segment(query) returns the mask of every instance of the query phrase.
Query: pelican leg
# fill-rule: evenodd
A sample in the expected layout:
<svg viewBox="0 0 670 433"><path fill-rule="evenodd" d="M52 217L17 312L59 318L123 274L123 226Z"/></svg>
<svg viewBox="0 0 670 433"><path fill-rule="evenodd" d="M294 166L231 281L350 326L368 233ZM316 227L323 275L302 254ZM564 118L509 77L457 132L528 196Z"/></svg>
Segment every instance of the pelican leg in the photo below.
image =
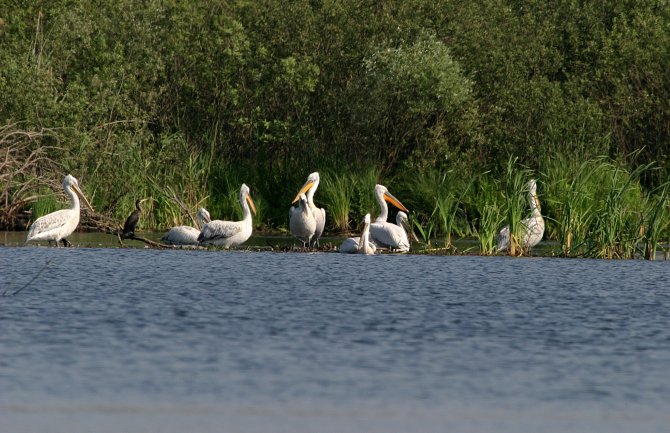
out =
<svg viewBox="0 0 670 433"><path fill-rule="evenodd" d="M64 247L70 247L71 245L71 244L67 239L63 238L62 240Z"/></svg>

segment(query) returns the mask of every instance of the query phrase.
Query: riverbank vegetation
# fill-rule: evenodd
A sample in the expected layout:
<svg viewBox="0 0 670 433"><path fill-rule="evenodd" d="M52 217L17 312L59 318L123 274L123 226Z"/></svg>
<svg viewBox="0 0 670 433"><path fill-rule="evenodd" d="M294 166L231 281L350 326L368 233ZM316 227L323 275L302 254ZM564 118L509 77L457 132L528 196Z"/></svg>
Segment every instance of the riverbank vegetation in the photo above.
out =
<svg viewBox="0 0 670 433"><path fill-rule="evenodd" d="M138 198L152 197L139 228L162 229L191 220L185 210L205 205L215 218L239 218L238 190L241 183L248 184L259 212L254 224L261 229L285 230L290 202L309 172L320 171L323 180L314 200L328 212L327 232L355 230L362 215L375 209L372 186L382 182L409 207L415 231L424 240L453 250L452 237L476 236L482 254L493 254L497 229L529 211L513 194L531 177L538 179L538 191L547 223L545 238L559 242L565 256L622 257L651 253L668 235L668 199L670 117L670 8L661 0L641 2L605 0L600 2L486 0L468 3L453 0L365 2L345 0L278 2L269 0L224 2L207 0L197 2L116 0L31 2L22 0L0 4L0 222L4 228L20 227L28 210L37 216L59 207L62 174L74 173L97 211L122 223Z"/></svg>

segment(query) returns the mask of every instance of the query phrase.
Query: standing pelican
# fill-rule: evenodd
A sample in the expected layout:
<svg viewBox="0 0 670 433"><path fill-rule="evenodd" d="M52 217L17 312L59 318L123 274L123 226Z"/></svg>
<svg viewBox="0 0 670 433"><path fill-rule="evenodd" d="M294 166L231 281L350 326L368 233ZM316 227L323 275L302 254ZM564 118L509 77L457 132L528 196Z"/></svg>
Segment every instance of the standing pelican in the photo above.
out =
<svg viewBox="0 0 670 433"><path fill-rule="evenodd" d="M397 225L386 221L388 217L388 210L387 201L403 211L409 212L405 206L396 198L391 194L385 186L379 184L375 186L375 196L381 208L380 214L370 226L370 234L373 242L379 246L387 246L395 250L402 252L408 252L410 247L405 230Z"/></svg>
<svg viewBox="0 0 670 433"><path fill-rule="evenodd" d="M198 237L200 233L200 229L194 227L182 225L173 227L160 239L167 244L176 245L198 245ZM203 227L207 223L211 221L210 213L206 209L201 207L198 211L197 215L197 219L199 227Z"/></svg>
<svg viewBox="0 0 670 433"><path fill-rule="evenodd" d="M121 239L129 238L133 238L135 236L134 232L137 224L138 224L142 210L139 205L147 199L141 199L143 200L136 199L135 206L136 210L131 213L125 221L121 236Z"/></svg>
<svg viewBox="0 0 670 433"><path fill-rule="evenodd" d="M256 215L256 208L254 203L249 194L249 189L246 184L242 184L239 195L239 199L243 209L243 219L240 221L228 221L214 220L204 225L197 239L198 243L219 246L227 248L239 245L248 240L252 233L252 219L251 210Z"/></svg>
<svg viewBox="0 0 670 433"><path fill-rule="evenodd" d="M316 207L313 200L314 195L320 182L320 177L318 172L313 172L308 177L306 181L292 202L292 204L298 201L301 194L306 194L306 196L316 222L316 227L314 235L312 238L312 246L319 247L319 240L324 230L326 218L326 214L325 209ZM291 219L292 212L289 215Z"/></svg>
<svg viewBox="0 0 670 433"><path fill-rule="evenodd" d="M299 197L299 206L295 207L291 206L289 212L289 223L291 234L303 242L303 248L308 247L315 234L317 224L316 219L305 194L300 192Z"/></svg>
<svg viewBox="0 0 670 433"><path fill-rule="evenodd" d="M532 213L530 217L521 221L523 236L522 244L524 248L530 249L538 244L541 240L543 236L545 225L540 209L539 199L537 195L537 187L535 179L528 181L528 190L530 207ZM499 233L497 238L498 252L510 249L510 230L509 226L505 226Z"/></svg>
<svg viewBox="0 0 670 433"><path fill-rule="evenodd" d="M364 218L364 225L362 233L360 237L354 237L346 239L341 245L339 249L340 253L355 253L371 255L375 253L377 247L370 240L370 227L371 219L370 214L366 214Z"/></svg>
<svg viewBox="0 0 670 433"><path fill-rule="evenodd" d="M89 209L94 210L79 187L77 179L69 174L63 179L63 187L65 191L70 197L72 203L70 208L57 211L41 217L34 221L29 230L27 237L26 242L44 240L49 241L55 241L57 246L60 246L58 241L62 240L65 247L70 245L66 238L73 233L78 225L80 218L80 196Z"/></svg>

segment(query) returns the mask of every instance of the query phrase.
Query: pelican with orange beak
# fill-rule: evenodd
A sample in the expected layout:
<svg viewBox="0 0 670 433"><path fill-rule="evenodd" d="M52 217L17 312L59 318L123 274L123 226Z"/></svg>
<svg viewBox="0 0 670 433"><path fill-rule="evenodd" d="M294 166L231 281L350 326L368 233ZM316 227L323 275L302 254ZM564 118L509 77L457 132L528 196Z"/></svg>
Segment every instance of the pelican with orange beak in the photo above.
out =
<svg viewBox="0 0 670 433"><path fill-rule="evenodd" d="M72 234L78 225L80 218L80 198L90 210L94 210L79 187L77 179L69 174L63 179L63 187L66 193L70 196L71 202L71 208L59 210L41 217L34 221L29 230L27 237L26 242L44 240L50 242L54 240L59 248L59 241L63 241L64 246L70 245L66 238Z"/></svg>
<svg viewBox="0 0 670 433"><path fill-rule="evenodd" d="M314 203L314 195L318 187L320 180L319 172L313 172L308 177L306 181L292 202L293 204L300 200L300 195L305 193L307 201L316 224L316 227L309 246L319 246L319 240L324 230L326 218L326 211L322 208L318 208ZM299 226L305 222L294 223L291 222L295 215L300 215L296 212L292 211L289 214L290 219L289 224L291 231L294 236L299 237L297 233L301 233L309 229L300 227ZM311 226L311 222L307 224ZM294 226L296 230L294 233Z"/></svg>
<svg viewBox="0 0 670 433"><path fill-rule="evenodd" d="M405 212L409 212L405 206L395 197L391 194L385 186L378 184L375 187L375 196L381 208L380 214L370 226L370 236L373 242L378 246L384 246L401 252L405 252L409 251L409 244L405 230L401 227L393 223L387 222L388 216L388 207L386 202Z"/></svg>
<svg viewBox="0 0 670 433"><path fill-rule="evenodd" d="M249 188L246 184L242 184L239 195L240 203L243 209L243 219L240 221L229 221L213 220L204 225L197 239L200 244L218 246L226 248L237 246L248 240L252 233L252 218L251 211L256 215L256 207L251 197Z"/></svg>

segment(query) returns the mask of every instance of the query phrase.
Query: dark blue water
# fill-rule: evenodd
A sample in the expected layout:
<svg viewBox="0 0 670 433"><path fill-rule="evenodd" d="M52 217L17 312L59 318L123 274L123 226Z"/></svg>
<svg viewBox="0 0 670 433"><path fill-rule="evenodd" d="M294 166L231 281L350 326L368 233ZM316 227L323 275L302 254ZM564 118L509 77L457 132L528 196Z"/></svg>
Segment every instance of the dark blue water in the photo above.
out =
<svg viewBox="0 0 670 433"><path fill-rule="evenodd" d="M0 432L314 432L668 432L670 416L670 262L415 256L357 256L326 254L100 249L25 248L0 248L0 293L17 294L0 298Z"/></svg>

